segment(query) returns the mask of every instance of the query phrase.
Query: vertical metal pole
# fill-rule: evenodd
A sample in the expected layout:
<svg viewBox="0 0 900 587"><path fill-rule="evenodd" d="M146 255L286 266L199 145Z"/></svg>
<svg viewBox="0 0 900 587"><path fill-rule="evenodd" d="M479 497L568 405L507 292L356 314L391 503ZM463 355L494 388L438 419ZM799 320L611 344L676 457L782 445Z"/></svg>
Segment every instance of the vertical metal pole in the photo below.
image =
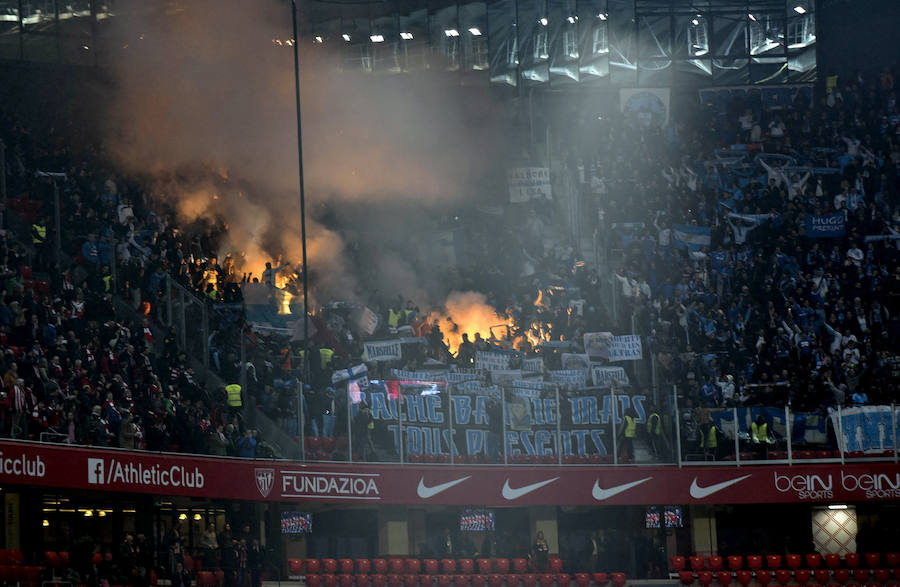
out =
<svg viewBox="0 0 900 587"><path fill-rule="evenodd" d="M676 448L677 454L677 463L679 467L683 467L681 445L680 418L680 414L678 406L677 390L677 386L673 384L673 402L675 417Z"/></svg>
<svg viewBox="0 0 900 587"><path fill-rule="evenodd" d="M179 297L179 336L181 343L181 349L187 352L186 332L185 309L185 303L186 303L184 290L179 285L178 289Z"/></svg>
<svg viewBox="0 0 900 587"><path fill-rule="evenodd" d="M298 397L297 417L298 419L298 427L301 456L301 460L306 461L305 444L305 415L304 406L303 383L298 377L297 381Z"/></svg>
<svg viewBox="0 0 900 587"><path fill-rule="evenodd" d="M618 465L617 434L617 409L615 391L614 385L611 385L610 390L611 407L612 435L613 459L614 464Z"/></svg>
<svg viewBox="0 0 900 587"><path fill-rule="evenodd" d="M653 395L653 400L655 405L659 406L660 402L659 402L657 382L657 371L655 357L655 353L651 351L650 355L651 367L651 384Z"/></svg>
<svg viewBox="0 0 900 587"><path fill-rule="evenodd" d="M6 160L6 149L5 142L0 138L0 197L4 206L7 201L7 183Z"/></svg>
<svg viewBox="0 0 900 587"><path fill-rule="evenodd" d="M733 433L734 443L735 461L738 465L740 461L740 451L739 432L738 413L736 405L733 409Z"/></svg>
<svg viewBox="0 0 900 587"><path fill-rule="evenodd" d="M304 346L309 344L309 306L307 247L305 199L305 192L303 158L302 125L299 68L299 38L297 22L297 11L296 0L291 0L292 23L293 33L293 48L295 87L298 163L299 195L301 230L303 307ZM304 352L304 378L309 372L309 352ZM350 432L348 426L348 438Z"/></svg>
<svg viewBox="0 0 900 587"><path fill-rule="evenodd" d="M844 442L842 416L842 411L841 406L842 405L838 404L838 430L835 431L836 439L840 454L841 464L843 465L845 462L845 453L846 447Z"/></svg>
<svg viewBox="0 0 900 587"><path fill-rule="evenodd" d="M501 387L502 419L502 433L501 444L503 451L503 459L504 465L508 465L508 454L506 438L506 422L507 414L506 391L505 389Z"/></svg>
<svg viewBox="0 0 900 587"><path fill-rule="evenodd" d="M455 460L454 451L454 437L453 414L453 405L451 388L448 384L448 405L447 412L448 416L449 434L448 450L450 451L450 464L453 465Z"/></svg>
<svg viewBox="0 0 900 587"><path fill-rule="evenodd" d="M117 283L118 283L117 276L117 240L113 234L111 241L111 255L110 272L111 278L110 293L115 294L118 288ZM166 281L167 282L172 278L170 274L167 274Z"/></svg>
<svg viewBox="0 0 900 587"><path fill-rule="evenodd" d="M61 254L61 215L59 193L57 181L54 178L53 183L54 207L54 223L55 235L54 239L55 249L55 259L57 263L62 263Z"/></svg>
<svg viewBox="0 0 900 587"><path fill-rule="evenodd" d="M244 394L244 397L247 397L247 388L246 359L246 347L244 333L242 329L239 335L239 341L240 345L239 354L241 364L240 373L240 378L239 383ZM231 383L230 381L225 383Z"/></svg>
<svg viewBox="0 0 900 587"><path fill-rule="evenodd" d="M896 414L895 410L896 406L893 402L891 405L891 421L892 439L894 462L897 463L898 461L898 451L896 435Z"/></svg>
<svg viewBox="0 0 900 587"><path fill-rule="evenodd" d="M25 32L24 13L24 0L18 0L19 34L19 60L24 60L24 36Z"/></svg>
<svg viewBox="0 0 900 587"><path fill-rule="evenodd" d="M398 388L398 392L396 400L396 406L398 423L399 437L398 441L399 447L398 445L400 459L400 463L403 464L405 458L404 454L405 452L404 448L405 444L404 440L402 416L402 396Z"/></svg>
<svg viewBox="0 0 900 587"><path fill-rule="evenodd" d="M209 368L210 345L209 342L209 319L207 306L205 304L201 306L202 312L202 322L201 326L202 330L201 334L203 338L201 344L201 348L203 353L202 364L204 371L204 377Z"/></svg>
<svg viewBox="0 0 900 587"><path fill-rule="evenodd" d="M559 387L555 386L555 401L557 441L558 463L560 465L562 464L564 448L564 444L562 441L562 435L560 415L560 400Z"/></svg>
<svg viewBox="0 0 900 587"><path fill-rule="evenodd" d="M347 418L348 451L348 462L352 462L352 457L353 453L352 448L352 404L350 394L349 380L346 386ZM323 426L324 428L324 421Z"/></svg>
<svg viewBox="0 0 900 587"><path fill-rule="evenodd" d="M790 414L790 410L789 406L785 403L784 409L785 417L785 421L787 441L787 452L788 464L791 465L792 463L792 432Z"/></svg>

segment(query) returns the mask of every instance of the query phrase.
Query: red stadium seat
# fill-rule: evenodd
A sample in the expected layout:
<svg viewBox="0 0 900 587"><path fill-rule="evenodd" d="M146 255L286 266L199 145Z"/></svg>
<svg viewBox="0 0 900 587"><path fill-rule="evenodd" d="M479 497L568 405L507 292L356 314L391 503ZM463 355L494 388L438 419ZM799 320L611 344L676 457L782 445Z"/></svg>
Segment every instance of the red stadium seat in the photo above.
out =
<svg viewBox="0 0 900 587"><path fill-rule="evenodd" d="M808 584L811 578L812 572L808 569L796 569L794 572L795 579L798 584L802 586Z"/></svg>
<svg viewBox="0 0 900 587"><path fill-rule="evenodd" d="M441 572L444 574L452 574L456 573L457 567L457 563L456 559L446 558L440 560Z"/></svg>
<svg viewBox="0 0 900 587"><path fill-rule="evenodd" d="M572 576L567 573L556 573L556 581L557 587L569 587L572 580Z"/></svg>
<svg viewBox="0 0 900 587"><path fill-rule="evenodd" d="M288 558L288 563L289 575L296 576L303 574L303 563L302 559L294 558Z"/></svg>
<svg viewBox="0 0 900 587"><path fill-rule="evenodd" d="M782 555L767 555L766 558L767 568L771 570L775 570L781 568L782 564Z"/></svg>
<svg viewBox="0 0 900 587"><path fill-rule="evenodd" d="M220 587L225 584L224 583L224 572L220 570L216 570L218 571L214 571L214 576L216 585Z"/></svg>
<svg viewBox="0 0 900 587"><path fill-rule="evenodd" d="M810 569L818 569L821 565L822 559L820 554L806 554L805 557L806 567Z"/></svg>
<svg viewBox="0 0 900 587"><path fill-rule="evenodd" d="M840 555L836 553L829 553L824 555L824 560L827 567L832 569L839 568L841 561Z"/></svg>
<svg viewBox="0 0 900 587"><path fill-rule="evenodd" d="M475 561L478 573L486 575L492 573L492 563L491 559L487 558L479 558Z"/></svg>
<svg viewBox="0 0 900 587"><path fill-rule="evenodd" d="M619 572L611 573L610 578L613 587L622 587L625 585L627 578L625 573Z"/></svg>
<svg viewBox="0 0 900 587"><path fill-rule="evenodd" d="M885 562L887 567L891 568L895 568L900 567L900 553L896 552L890 552L885 554Z"/></svg>
<svg viewBox="0 0 900 587"><path fill-rule="evenodd" d="M489 587L502 587L504 579L502 575L497 573L493 573L488 576L488 583Z"/></svg>
<svg viewBox="0 0 900 587"><path fill-rule="evenodd" d="M506 587L518 587L520 580L520 575L516 574L506 574L505 579Z"/></svg>
<svg viewBox="0 0 900 587"><path fill-rule="evenodd" d="M342 558L338 560L338 564L339 572L343 574L353 574L355 565L354 564L354 560L349 558Z"/></svg>
<svg viewBox="0 0 900 587"><path fill-rule="evenodd" d="M574 574L574 580L577 587L589 587L591 580L590 574L582 572Z"/></svg>
<svg viewBox="0 0 900 587"><path fill-rule="evenodd" d="M861 555L858 553L847 553L845 556L845 562L847 567L851 568L855 568L859 567L861 560Z"/></svg>
<svg viewBox="0 0 900 587"><path fill-rule="evenodd" d="M599 572L597 573L593 573L592 576L593 581L600 587L604 587L609 582L608 574L603 572Z"/></svg>
<svg viewBox="0 0 900 587"><path fill-rule="evenodd" d="M555 575L551 573L542 573L538 575L538 580L541 587L553 587L555 583Z"/></svg>
<svg viewBox="0 0 900 587"><path fill-rule="evenodd" d="M845 584L849 581L850 575L850 570L845 568L838 568L833 570L833 577L836 582L841 585Z"/></svg>
<svg viewBox="0 0 900 587"><path fill-rule="evenodd" d="M771 570L765 569L761 569L756 571L756 579L758 583L764 587L768 586L772 581L772 574Z"/></svg>
<svg viewBox="0 0 900 587"><path fill-rule="evenodd" d="M356 587L369 587L371 581L371 577L367 574L355 574L355 581Z"/></svg>
<svg viewBox="0 0 900 587"><path fill-rule="evenodd" d="M425 586L432 586L432 577L428 575L422 575L416 574L408 573L403 575L405 587L416 587L420 585Z"/></svg>
<svg viewBox="0 0 900 587"><path fill-rule="evenodd" d="M716 582L722 587L727 587L731 584L733 579L733 575L731 571L721 570L715 573Z"/></svg>
<svg viewBox="0 0 900 587"><path fill-rule="evenodd" d="M548 560L548 570L553 573L558 574L562 572L563 566L563 562L561 558L557 556L550 556Z"/></svg>
<svg viewBox="0 0 900 587"><path fill-rule="evenodd" d="M697 581L704 587L709 587L712 583L713 579L713 575L711 571L706 570L702 570L697 572Z"/></svg>
<svg viewBox="0 0 900 587"><path fill-rule="evenodd" d="M387 575L387 583L388 587L401 587L403 580L401 574L395 573L391 573Z"/></svg>
<svg viewBox="0 0 900 587"><path fill-rule="evenodd" d="M728 567L733 571L737 571L743 569L743 557L739 555L732 555L728 557Z"/></svg>
<svg viewBox="0 0 900 587"><path fill-rule="evenodd" d="M312 558L308 558L303 561L303 566L305 569L307 574L318 574L320 571L320 560Z"/></svg>
<svg viewBox="0 0 900 587"><path fill-rule="evenodd" d="M437 585L440 587L449 587L452 582L452 575L442 573L437 575L436 576Z"/></svg>
<svg viewBox="0 0 900 587"><path fill-rule="evenodd" d="M369 574L372 570L372 560L365 558L361 558L354 561L357 574Z"/></svg>
<svg viewBox="0 0 900 587"><path fill-rule="evenodd" d="M686 560L684 556L672 556L670 559L670 566L673 571L678 572L683 571L686 567Z"/></svg>
<svg viewBox="0 0 900 587"><path fill-rule="evenodd" d="M779 569L775 571L775 579L780 585L785 586L791 581L791 571L786 569Z"/></svg>
<svg viewBox="0 0 900 587"><path fill-rule="evenodd" d="M521 575L521 583L523 587L535 587L537 584L537 576L533 573L525 573Z"/></svg>
<svg viewBox="0 0 900 587"><path fill-rule="evenodd" d="M321 449L321 437L307 436L305 439L305 449L309 451L317 451Z"/></svg>
<svg viewBox="0 0 900 587"><path fill-rule="evenodd" d="M486 583L486 574L471 574L471 583L472 587L484 587Z"/></svg>
<svg viewBox="0 0 900 587"><path fill-rule="evenodd" d="M213 573L209 571L202 571L197 574L197 583L198 587L215 587L215 578Z"/></svg>
<svg viewBox="0 0 900 587"><path fill-rule="evenodd" d="M495 558L494 561L495 568L497 573L505 575L509 573L510 567L510 562L508 558Z"/></svg>
<svg viewBox="0 0 900 587"><path fill-rule="evenodd" d="M391 574L395 574L399 575L407 572L405 562L403 559L397 558L389 558L387 562L388 566L388 572Z"/></svg>
<svg viewBox="0 0 900 587"><path fill-rule="evenodd" d="M322 579L322 583L323 587L337 587L338 581L336 575L332 574L325 574L321 575Z"/></svg>
<svg viewBox="0 0 900 587"><path fill-rule="evenodd" d="M470 580L470 576L466 574L459 573L451 575L453 583L458 587L468 587Z"/></svg>
<svg viewBox="0 0 900 587"><path fill-rule="evenodd" d="M803 559L801 555L795 554L786 554L785 559L786 566L790 569L795 570L801 568L803 563Z"/></svg>
<svg viewBox="0 0 900 587"><path fill-rule="evenodd" d="M752 571L746 570L738 570L735 574L737 582L742 586L747 587L752 582L753 578Z"/></svg>
<svg viewBox="0 0 900 587"><path fill-rule="evenodd" d="M460 573L466 574L470 574L474 573L475 565L473 559L469 558L461 558L458 562L458 568Z"/></svg>
<svg viewBox="0 0 900 587"><path fill-rule="evenodd" d="M527 560L523 558L514 558L511 560L513 572L514 573L522 574L528 572L528 567Z"/></svg>
<svg viewBox="0 0 900 587"><path fill-rule="evenodd" d="M890 579L891 574L889 569L882 568L878 568L873 571L873 577L876 582L883 585L887 583Z"/></svg>
<svg viewBox="0 0 900 587"><path fill-rule="evenodd" d="M439 567L437 559L425 559L423 562L423 569L424 574L433 575L437 575ZM408 566L409 564L409 558L408 560Z"/></svg>
<svg viewBox="0 0 900 587"><path fill-rule="evenodd" d="M376 573L371 575L371 581L372 587L386 587L387 579L385 574Z"/></svg>
<svg viewBox="0 0 900 587"><path fill-rule="evenodd" d="M705 562L703 557L697 556L690 556L689 558L690 566L691 570L695 572L701 571L705 569Z"/></svg>
<svg viewBox="0 0 900 587"><path fill-rule="evenodd" d="M746 559L747 561L747 567L752 570L757 570L762 568L763 562L761 555L747 555Z"/></svg>
<svg viewBox="0 0 900 587"><path fill-rule="evenodd" d="M880 567L881 559L880 553L865 553L863 556L867 566L871 569L875 569Z"/></svg>
<svg viewBox="0 0 900 587"><path fill-rule="evenodd" d="M813 572L816 582L822 585L826 585L830 578L830 571L827 569L815 569Z"/></svg>
<svg viewBox="0 0 900 587"><path fill-rule="evenodd" d="M692 585L695 581L694 572L686 570L678 571L680 581L682 585L689 586L687 585Z"/></svg>
<svg viewBox="0 0 900 587"><path fill-rule="evenodd" d="M336 559L330 558L322 558L321 561L322 574L336 574L338 571L338 563Z"/></svg>
<svg viewBox="0 0 900 587"><path fill-rule="evenodd" d="M707 568L712 571L718 571L722 570L724 565L724 561L723 557L719 556L711 556L707 558Z"/></svg>
<svg viewBox="0 0 900 587"><path fill-rule="evenodd" d="M865 568L854 568L851 572L853 579L860 584L864 584L868 581L870 573L869 569Z"/></svg>
<svg viewBox="0 0 900 587"><path fill-rule="evenodd" d="M337 576L338 578L338 587L353 587L354 583L354 575L346 573L342 573Z"/></svg>

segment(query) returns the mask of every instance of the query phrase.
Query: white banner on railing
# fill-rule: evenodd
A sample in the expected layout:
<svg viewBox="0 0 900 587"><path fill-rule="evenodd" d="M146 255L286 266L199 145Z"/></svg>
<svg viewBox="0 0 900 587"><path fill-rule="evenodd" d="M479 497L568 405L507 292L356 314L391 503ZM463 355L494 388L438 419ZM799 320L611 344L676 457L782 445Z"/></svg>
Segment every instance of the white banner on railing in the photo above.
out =
<svg viewBox="0 0 900 587"><path fill-rule="evenodd" d="M400 340L389 340L387 341L366 341L364 344L365 348L364 355L364 361L385 361L398 360L402 358L402 349Z"/></svg>
<svg viewBox="0 0 900 587"><path fill-rule="evenodd" d="M640 335L630 335L614 336L608 340L608 361L613 362L631 360L638 360L642 359L642 344Z"/></svg>

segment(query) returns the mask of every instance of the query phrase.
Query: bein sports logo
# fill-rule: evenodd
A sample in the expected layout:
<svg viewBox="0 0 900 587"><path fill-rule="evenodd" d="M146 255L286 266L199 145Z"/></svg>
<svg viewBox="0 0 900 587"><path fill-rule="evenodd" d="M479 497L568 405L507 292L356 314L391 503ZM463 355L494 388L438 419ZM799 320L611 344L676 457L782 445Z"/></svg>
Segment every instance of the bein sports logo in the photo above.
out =
<svg viewBox="0 0 900 587"><path fill-rule="evenodd" d="M268 497L269 494L274 485L275 471L271 468L257 468L255 471L255 479L257 488L262 497Z"/></svg>

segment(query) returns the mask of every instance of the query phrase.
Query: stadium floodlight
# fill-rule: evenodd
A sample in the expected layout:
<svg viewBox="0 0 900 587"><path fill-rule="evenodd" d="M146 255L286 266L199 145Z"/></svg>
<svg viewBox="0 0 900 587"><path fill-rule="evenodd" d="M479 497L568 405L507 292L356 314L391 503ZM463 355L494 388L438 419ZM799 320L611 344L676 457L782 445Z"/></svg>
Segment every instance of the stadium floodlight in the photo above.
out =
<svg viewBox="0 0 900 587"><path fill-rule="evenodd" d="M547 26L548 22L547 18L545 17L541 17L538 22L543 26Z"/></svg>
<svg viewBox="0 0 900 587"><path fill-rule="evenodd" d="M450 37L457 37L460 35L459 34L458 30L454 29L445 29L444 32L445 36Z"/></svg>
<svg viewBox="0 0 900 587"><path fill-rule="evenodd" d="M757 22L757 18L751 13L748 14L749 19L755 22Z"/></svg>
<svg viewBox="0 0 900 587"><path fill-rule="evenodd" d="M596 16L602 21L606 21L607 19L607 14L605 13L600 13Z"/></svg>
<svg viewBox="0 0 900 587"><path fill-rule="evenodd" d="M384 36L379 34L374 34L370 36L370 38L371 42L375 43L379 43L384 42Z"/></svg>
<svg viewBox="0 0 900 587"><path fill-rule="evenodd" d="M793 9L796 13L801 14L801 15L806 13L808 11L807 10L804 6L800 5L796 5Z"/></svg>
<svg viewBox="0 0 900 587"><path fill-rule="evenodd" d="M577 16L569 16L567 19L567 21L571 24L575 24L575 23L577 20Z"/></svg>
<svg viewBox="0 0 900 587"><path fill-rule="evenodd" d="M402 32L401 31L400 36L402 40L412 40L414 37L412 33L410 32Z"/></svg>
<svg viewBox="0 0 900 587"><path fill-rule="evenodd" d="M347 42L351 42L351 38L349 34L344 33L343 35L342 33L342 39Z"/></svg>
<svg viewBox="0 0 900 587"><path fill-rule="evenodd" d="M314 38L314 42L318 44L324 43L323 42L323 37L321 36L315 36Z"/></svg>
<svg viewBox="0 0 900 587"><path fill-rule="evenodd" d="M480 36L483 34L482 33L479 28L475 27L468 28L468 32L473 36Z"/></svg>
<svg viewBox="0 0 900 587"><path fill-rule="evenodd" d="M691 22L693 26L699 26L699 21L697 18L693 18Z"/></svg>

